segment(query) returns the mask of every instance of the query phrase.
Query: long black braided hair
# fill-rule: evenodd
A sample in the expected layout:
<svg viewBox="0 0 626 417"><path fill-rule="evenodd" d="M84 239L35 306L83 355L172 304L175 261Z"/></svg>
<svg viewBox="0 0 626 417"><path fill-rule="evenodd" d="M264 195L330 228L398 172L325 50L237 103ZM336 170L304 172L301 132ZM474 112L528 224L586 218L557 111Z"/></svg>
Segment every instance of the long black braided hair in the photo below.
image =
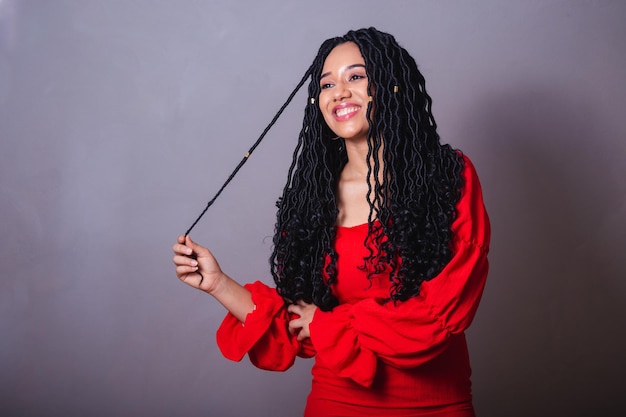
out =
<svg viewBox="0 0 626 417"><path fill-rule="evenodd" d="M315 304L325 312L339 304L331 289L336 277L337 254L334 249L335 225L338 213L336 195L337 181L348 156L341 140L333 140L336 135L328 128L316 103L320 93L320 78L325 59L334 47L345 42L353 42L358 46L365 61L369 92L374 92L373 113L368 110L369 132L368 178L374 179L367 196L370 207L368 236L372 236L376 248L370 248L364 263L370 262L375 272L380 271L387 265L391 267L389 300L402 301L418 295L421 283L435 277L451 259L451 226L463 184L461 176L463 161L460 152L440 143L431 109L432 101L425 89L425 81L414 60L392 35L369 28L349 32L344 36L329 39L322 44L316 57L304 78L312 77L307 90L311 99L305 108L303 123L282 197L277 202L278 210L270 266L279 294L289 301L303 300ZM382 154L382 160L375 158L369 162L371 156Z"/></svg>

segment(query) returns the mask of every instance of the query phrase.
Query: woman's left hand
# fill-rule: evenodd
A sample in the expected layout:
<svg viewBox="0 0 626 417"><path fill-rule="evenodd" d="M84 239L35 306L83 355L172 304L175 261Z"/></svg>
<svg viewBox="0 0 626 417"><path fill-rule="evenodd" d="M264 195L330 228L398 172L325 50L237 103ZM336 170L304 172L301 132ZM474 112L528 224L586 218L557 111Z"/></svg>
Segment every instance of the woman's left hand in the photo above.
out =
<svg viewBox="0 0 626 417"><path fill-rule="evenodd" d="M291 304L288 308L287 311L300 317L294 319L289 322L289 330L292 335L297 333L297 340L300 341L310 337L310 331L309 326L313 319L317 306L314 304L308 304L301 300L295 304Z"/></svg>

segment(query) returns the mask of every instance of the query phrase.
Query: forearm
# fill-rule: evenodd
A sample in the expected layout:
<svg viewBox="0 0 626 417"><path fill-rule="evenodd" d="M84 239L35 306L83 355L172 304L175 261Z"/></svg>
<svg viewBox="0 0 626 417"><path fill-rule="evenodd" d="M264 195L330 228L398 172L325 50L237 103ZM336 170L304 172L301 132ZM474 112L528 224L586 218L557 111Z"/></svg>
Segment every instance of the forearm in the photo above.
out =
<svg viewBox="0 0 626 417"><path fill-rule="evenodd" d="M253 303L251 292L238 283L227 275L225 273L217 282L215 287L211 290L206 292L211 295L221 304L234 316L243 323L249 313L251 313L254 309L254 301Z"/></svg>

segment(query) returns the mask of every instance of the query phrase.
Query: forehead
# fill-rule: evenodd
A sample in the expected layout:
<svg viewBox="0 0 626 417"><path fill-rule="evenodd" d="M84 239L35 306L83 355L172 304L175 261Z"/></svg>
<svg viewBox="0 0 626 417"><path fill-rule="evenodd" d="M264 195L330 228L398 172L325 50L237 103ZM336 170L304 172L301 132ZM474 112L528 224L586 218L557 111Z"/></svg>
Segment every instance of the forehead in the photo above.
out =
<svg viewBox="0 0 626 417"><path fill-rule="evenodd" d="M357 44L351 42L347 42L336 46L331 51L324 62L323 73L346 66L356 64L366 64Z"/></svg>

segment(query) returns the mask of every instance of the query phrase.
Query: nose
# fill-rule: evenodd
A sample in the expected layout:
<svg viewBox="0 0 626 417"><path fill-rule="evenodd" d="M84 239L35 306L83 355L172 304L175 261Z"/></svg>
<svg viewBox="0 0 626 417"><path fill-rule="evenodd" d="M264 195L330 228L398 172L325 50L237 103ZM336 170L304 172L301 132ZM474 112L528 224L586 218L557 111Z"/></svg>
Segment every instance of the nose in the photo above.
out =
<svg viewBox="0 0 626 417"><path fill-rule="evenodd" d="M333 90L334 97L334 101L340 101L347 98L351 96L351 92L348 86L345 82L337 82Z"/></svg>

